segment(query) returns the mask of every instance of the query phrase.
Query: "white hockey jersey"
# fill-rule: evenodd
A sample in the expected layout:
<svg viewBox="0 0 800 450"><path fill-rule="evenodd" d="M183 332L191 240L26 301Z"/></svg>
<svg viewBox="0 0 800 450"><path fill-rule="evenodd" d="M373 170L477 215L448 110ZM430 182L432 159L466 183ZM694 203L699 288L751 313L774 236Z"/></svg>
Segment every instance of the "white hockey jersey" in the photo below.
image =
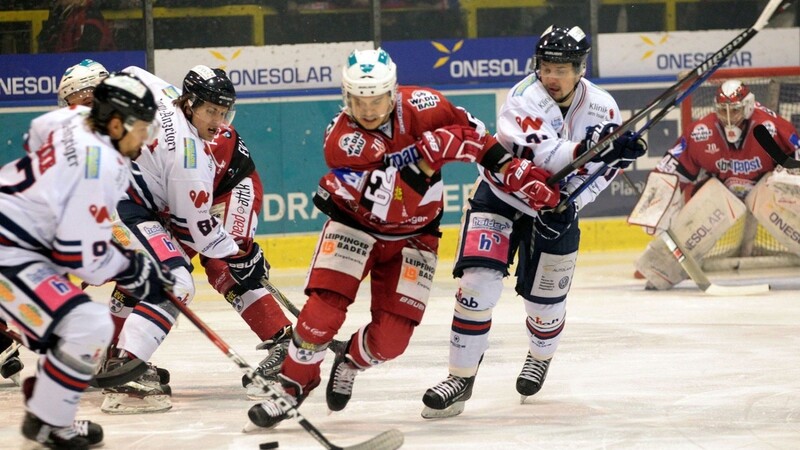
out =
<svg viewBox="0 0 800 450"><path fill-rule="evenodd" d="M77 115L88 117L89 113L92 110L88 107L79 105L72 106L61 108L37 117L32 120L28 131L25 136L23 146L27 152L36 151L47 141L48 135L62 124L71 120Z"/></svg>
<svg viewBox="0 0 800 450"><path fill-rule="evenodd" d="M21 158L4 165L0 170L0 265L11 266L38 261L47 262L92 284L102 284L129 266L129 261L110 242L112 234L112 215L130 183L129 161L114 148L109 138L92 132L87 126L84 115L74 110L71 118L65 117L62 110L57 110L32 123L32 132L39 136L47 136L45 143Z"/></svg>
<svg viewBox="0 0 800 450"><path fill-rule="evenodd" d="M135 161L140 173L134 172L134 191L131 195L132 200L149 208L164 217L168 216L176 237L197 252L209 258L220 258L238 254L239 248L233 238L210 213L214 185L215 163L205 142L199 136L197 131L173 102L182 92L176 87L138 67L128 67L122 71L133 74L142 80L154 94L158 108L157 115L161 127L157 140L146 148Z"/></svg>
<svg viewBox="0 0 800 450"><path fill-rule="evenodd" d="M610 94L583 77L576 88L573 101L565 116L534 73L530 74L512 88L498 115L496 139L516 156L533 161L535 165L555 174L573 161L575 148L586 137L586 129L604 121L619 124L621 120L618 105ZM484 170L481 176L489 181L494 194L508 204L529 215L537 214L524 198L502 192L493 182L500 182L496 175ZM581 193L575 201L578 209L593 201L610 183L617 171L609 168L606 173L596 179L593 184ZM587 171L571 175L562 183L562 190L569 193L573 191L596 170L601 167L602 163L588 163L584 167Z"/></svg>

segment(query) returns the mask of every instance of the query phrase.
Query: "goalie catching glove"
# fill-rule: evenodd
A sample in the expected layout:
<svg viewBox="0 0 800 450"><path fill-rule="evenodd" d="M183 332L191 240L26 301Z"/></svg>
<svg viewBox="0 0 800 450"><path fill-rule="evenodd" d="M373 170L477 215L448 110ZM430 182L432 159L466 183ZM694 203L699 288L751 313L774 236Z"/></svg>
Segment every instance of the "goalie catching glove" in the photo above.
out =
<svg viewBox="0 0 800 450"><path fill-rule="evenodd" d="M480 134L474 129L468 126L455 125L424 132L422 138L414 144L419 153L429 166L435 171L439 171L443 165L453 161L468 162L480 162L485 152L484 148L485 136Z"/></svg>
<svg viewBox="0 0 800 450"><path fill-rule="evenodd" d="M139 251L123 250L123 254L129 259L130 263L129 267L117 275L113 280L117 282L117 287L136 299L153 304L157 304L168 300L162 293L166 291L171 292L175 282L174 277L165 266L155 263L151 257L144 252Z"/></svg>
<svg viewBox="0 0 800 450"><path fill-rule="evenodd" d="M248 290L252 290L262 287L261 280L264 278L268 278L270 265L267 262L262 251L257 243L253 242L245 253L230 256L225 258L221 258L228 266L232 277L239 285Z"/></svg>
<svg viewBox="0 0 800 450"><path fill-rule="evenodd" d="M616 169L624 169L628 167L638 158L644 155L647 151L647 147L645 141L631 131L626 131L617 138L608 144L606 148L592 158L590 161L604 163L610 167ZM619 126L615 124L607 122L602 122L592 127L587 127L587 131L585 139L576 149L576 157L580 156L593 147L604 137L613 132Z"/></svg>
<svg viewBox="0 0 800 450"><path fill-rule="evenodd" d="M503 183L507 192L512 193L520 193L527 197L529 206L536 210L544 208L554 208L559 202L559 193L545 183L551 174L547 171L535 166L531 161L517 158L514 158L508 166L503 175Z"/></svg>

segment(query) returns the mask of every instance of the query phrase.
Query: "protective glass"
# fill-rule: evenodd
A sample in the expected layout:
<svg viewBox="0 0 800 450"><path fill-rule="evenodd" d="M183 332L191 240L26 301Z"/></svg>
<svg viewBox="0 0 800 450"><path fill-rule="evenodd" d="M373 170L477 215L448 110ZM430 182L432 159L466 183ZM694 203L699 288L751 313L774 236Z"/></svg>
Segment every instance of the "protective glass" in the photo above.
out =
<svg viewBox="0 0 800 450"><path fill-rule="evenodd" d="M136 134L141 137L142 137L143 143L148 144L152 143L157 138L161 128L159 120L155 120L149 123L138 119L130 119L123 124L127 132Z"/></svg>
<svg viewBox="0 0 800 450"><path fill-rule="evenodd" d="M193 100L189 100L189 106L193 109L194 113L200 115L202 119L211 123L223 123L229 126L233 121L236 113L235 106L228 108L206 102L202 102L196 107L194 106L195 102Z"/></svg>

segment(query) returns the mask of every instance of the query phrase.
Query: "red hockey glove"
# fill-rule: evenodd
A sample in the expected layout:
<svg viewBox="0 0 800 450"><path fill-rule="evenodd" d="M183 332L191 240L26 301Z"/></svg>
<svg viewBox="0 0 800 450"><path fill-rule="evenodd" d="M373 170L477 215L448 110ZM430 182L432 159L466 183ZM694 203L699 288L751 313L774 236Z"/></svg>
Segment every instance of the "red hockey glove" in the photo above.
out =
<svg viewBox="0 0 800 450"><path fill-rule="evenodd" d="M559 192L546 184L546 180L551 174L547 171L536 166L529 160L514 158L506 170L503 175L503 182L509 192L518 192L524 194L528 199L528 203L533 209L538 210L545 208L553 208L559 204Z"/></svg>
<svg viewBox="0 0 800 450"><path fill-rule="evenodd" d="M454 125L423 133L423 138L415 143L417 150L429 166L435 171L439 171L443 165L453 161L470 162L479 162L485 152L484 147L485 137L468 126Z"/></svg>

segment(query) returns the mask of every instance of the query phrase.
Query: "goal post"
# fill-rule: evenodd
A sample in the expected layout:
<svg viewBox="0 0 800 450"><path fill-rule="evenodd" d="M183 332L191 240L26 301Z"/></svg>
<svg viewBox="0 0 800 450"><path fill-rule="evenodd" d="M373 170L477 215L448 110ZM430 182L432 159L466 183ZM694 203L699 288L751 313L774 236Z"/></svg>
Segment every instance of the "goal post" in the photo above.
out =
<svg viewBox="0 0 800 450"><path fill-rule="evenodd" d="M745 68L721 69L716 72L681 103L681 128L685 134L691 123L714 111L714 97L719 86L728 79L738 79L747 84L758 102L792 123L796 129L800 129L800 67L771 67L769 68ZM710 271L721 270L800 266L800 256L791 253L758 224L753 216L748 212L727 232L723 235L703 261L703 269Z"/></svg>

